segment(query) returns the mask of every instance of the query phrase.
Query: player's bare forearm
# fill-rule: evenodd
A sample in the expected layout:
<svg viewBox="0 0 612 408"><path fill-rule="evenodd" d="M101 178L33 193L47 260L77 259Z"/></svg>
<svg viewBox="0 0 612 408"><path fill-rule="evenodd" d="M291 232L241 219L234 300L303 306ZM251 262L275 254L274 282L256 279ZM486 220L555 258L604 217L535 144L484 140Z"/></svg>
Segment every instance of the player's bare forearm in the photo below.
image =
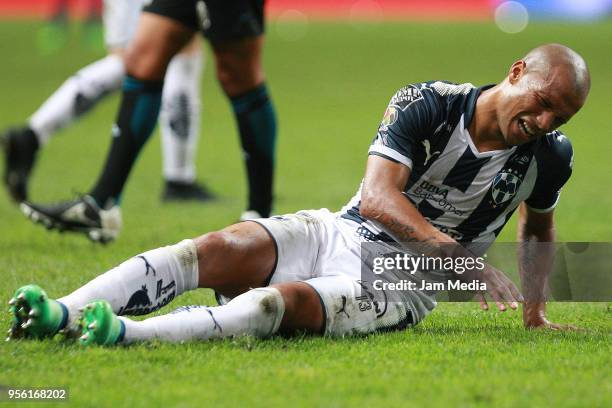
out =
<svg viewBox="0 0 612 408"><path fill-rule="evenodd" d="M523 307L523 319L525 326L529 328L542 327L547 327L555 329L564 328L548 321L546 317L546 293L547 280L554 261L554 252L555 230L552 212L540 214L532 211L523 203L519 209L519 221L517 230L518 250L518 267L521 280L521 285L525 300Z"/></svg>
<svg viewBox="0 0 612 408"><path fill-rule="evenodd" d="M377 222L384 226L398 241L407 243L414 242L428 244L435 246L440 243L451 243L455 242L452 238L433 227L409 201L398 191L388 191L383 193L385 198L383 201L372 200L368 201L368 206L362 211L362 215L369 219ZM379 194L375 192L372 194Z"/></svg>
<svg viewBox="0 0 612 408"><path fill-rule="evenodd" d="M531 211L523 204L519 209L519 221L517 231L518 251L518 267L521 280L521 284L526 301L532 303L545 303L545 293L547 278L552 265L554 251L555 229L552 214L541 214Z"/></svg>
<svg viewBox="0 0 612 408"><path fill-rule="evenodd" d="M362 216L380 224L400 242L407 243L422 243L437 249L439 243L456 243L451 237L435 228L401 192L408 180L410 173L410 169L402 164L390 162L386 159L375 156L370 156L362 190L360 210Z"/></svg>

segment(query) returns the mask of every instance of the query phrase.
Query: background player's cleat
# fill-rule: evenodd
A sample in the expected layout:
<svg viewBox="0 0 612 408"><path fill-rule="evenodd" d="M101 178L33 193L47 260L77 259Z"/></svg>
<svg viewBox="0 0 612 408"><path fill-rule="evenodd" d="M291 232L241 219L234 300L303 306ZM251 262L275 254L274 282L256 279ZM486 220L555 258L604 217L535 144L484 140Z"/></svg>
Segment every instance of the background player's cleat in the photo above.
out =
<svg viewBox="0 0 612 408"><path fill-rule="evenodd" d="M239 221L245 221L258 219L263 217L261 215L259 212L252 210L245 210L241 215L239 219Z"/></svg>
<svg viewBox="0 0 612 408"><path fill-rule="evenodd" d="M84 233L91 241L102 243L113 241L119 234L122 225L120 207L114 204L110 204L102 210L91 196L85 195L76 200L52 205L40 205L28 202L23 202L20 207L23 213L34 222L42 224L48 229L56 229L60 231L68 231Z"/></svg>
<svg viewBox="0 0 612 408"><path fill-rule="evenodd" d="M28 179L34 164L38 147L38 140L32 130L28 128L12 129L5 132L0 138L0 142L3 148L5 159L5 168L3 181L10 195L14 201L19 202L23 201L27 199L27 189Z"/></svg>
<svg viewBox="0 0 612 408"><path fill-rule="evenodd" d="M194 181L190 183L184 182L166 181L162 198L163 201L201 201L201 202L213 200L217 197L203 184Z"/></svg>
<svg viewBox="0 0 612 408"><path fill-rule="evenodd" d="M112 345L118 343L123 337L125 329L123 324L114 313L110 304L104 300L99 300L88 304L82 309L78 324L80 329L81 335L78 340L80 345L87 346L92 344L105 345Z"/></svg>
<svg viewBox="0 0 612 408"><path fill-rule="evenodd" d="M51 337L66 325L68 314L67 309L57 301L49 298L43 289L36 285L27 285L18 289L9 301L9 311L13 317L7 340L19 338L36 338Z"/></svg>

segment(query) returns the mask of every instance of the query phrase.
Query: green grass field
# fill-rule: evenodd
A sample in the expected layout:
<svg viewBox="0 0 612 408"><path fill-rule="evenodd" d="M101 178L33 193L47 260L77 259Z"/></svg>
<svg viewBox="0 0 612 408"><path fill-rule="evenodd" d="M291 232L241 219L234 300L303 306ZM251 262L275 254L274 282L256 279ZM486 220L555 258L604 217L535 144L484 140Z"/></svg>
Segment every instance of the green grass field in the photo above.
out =
<svg viewBox="0 0 612 408"><path fill-rule="evenodd" d="M57 341L0 343L0 386L68 386L73 406L394 406L612 406L612 314L609 303L558 303L549 305L550 318L585 328L583 332L527 332L522 328L518 312L481 312L475 304L444 304L418 327L404 332L341 339L301 338L261 341L249 338L179 345L147 344L110 349L96 348L86 350ZM279 132L276 213L286 213L301 209L327 207L335 211L353 195L363 174L367 150L391 95L406 83L435 79L482 84L500 81L512 62L534 46L547 42L563 42L582 53L592 68L593 88L586 106L563 130L571 137L575 152L574 175L565 189L557 213L558 239L568 241L612 241L609 155L612 151L609 96L612 92L611 25L609 21L593 25L533 24L520 35L504 35L491 24L454 24L394 23L368 24L312 23L303 39L288 42L279 33L293 27L269 25L265 64L279 119ZM124 230L117 242L105 247L92 245L84 237L49 233L25 220L3 189L0 194L0 298L4 303L18 286L36 281L54 298L71 291L107 269L140 252L226 226L236 220L244 206L246 190L238 139L228 104L214 79L211 62L205 74L202 137L198 154L198 176L220 195L220 200L210 204L161 204L161 161L158 135L145 148L123 196ZM82 47L76 38L55 55L43 56L36 49L37 23L1 21L0 26L0 90L0 128L23 122L60 83L76 70L103 55ZM118 97L110 97L88 116L59 135L43 151L31 185L32 199L42 201L70 199L75 192L86 192L94 182L108 148L110 129L117 107ZM182 296L171 305L214 303L210 291L198 291ZM512 220L501 237L512 242L516 229ZM0 314L0 328L9 328L9 314Z"/></svg>

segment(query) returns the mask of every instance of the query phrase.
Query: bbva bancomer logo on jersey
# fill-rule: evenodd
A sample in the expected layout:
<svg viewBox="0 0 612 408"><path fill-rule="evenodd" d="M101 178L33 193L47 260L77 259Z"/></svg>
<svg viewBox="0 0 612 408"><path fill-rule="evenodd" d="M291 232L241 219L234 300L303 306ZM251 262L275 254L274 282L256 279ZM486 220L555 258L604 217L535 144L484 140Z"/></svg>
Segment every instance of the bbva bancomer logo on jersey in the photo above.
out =
<svg viewBox="0 0 612 408"><path fill-rule="evenodd" d="M459 209L447 200L449 193L449 189L440 187L425 180L422 180L420 184L414 187L413 191L406 193L412 196L428 200L435 203L445 211L453 213L458 216L464 216L465 211Z"/></svg>

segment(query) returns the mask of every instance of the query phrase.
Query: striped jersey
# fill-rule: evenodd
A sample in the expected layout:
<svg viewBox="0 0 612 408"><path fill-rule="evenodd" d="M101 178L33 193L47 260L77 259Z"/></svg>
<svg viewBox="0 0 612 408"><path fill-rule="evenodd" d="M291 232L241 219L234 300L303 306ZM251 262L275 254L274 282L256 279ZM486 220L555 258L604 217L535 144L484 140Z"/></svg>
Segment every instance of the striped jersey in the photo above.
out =
<svg viewBox="0 0 612 408"><path fill-rule="evenodd" d="M408 166L412 171L403 191L404 195L432 225L461 243L492 243L519 204L524 201L533 211L550 212L557 204L561 188L571 175L573 158L572 146L568 138L557 130L531 142L503 150L478 152L468 131L475 109L476 101L482 91L494 85L478 88L470 84L452 84L441 80L409 85L400 89L391 99L369 151L369 155L377 155ZM393 237L378 223L365 219L359 213L361 189L340 212L341 216L359 223L358 233L368 241L393 241Z"/></svg>

